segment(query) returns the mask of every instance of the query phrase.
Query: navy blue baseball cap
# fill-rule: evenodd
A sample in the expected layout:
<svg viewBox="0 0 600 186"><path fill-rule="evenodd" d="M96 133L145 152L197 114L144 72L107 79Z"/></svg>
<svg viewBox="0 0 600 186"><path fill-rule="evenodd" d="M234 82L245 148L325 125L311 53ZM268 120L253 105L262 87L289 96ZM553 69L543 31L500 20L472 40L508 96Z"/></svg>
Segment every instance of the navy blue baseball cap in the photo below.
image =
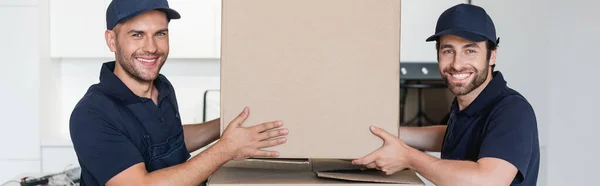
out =
<svg viewBox="0 0 600 186"><path fill-rule="evenodd" d="M488 40L496 46L499 42L499 38L496 38L496 32L494 24L491 18L484 9L478 6L469 4L458 4L448 9L441 14L436 24L435 34L426 39L426 41L437 41L441 35L452 35L460 37L470 41L477 42Z"/></svg>
<svg viewBox="0 0 600 186"><path fill-rule="evenodd" d="M154 10L159 10L165 12L167 16L168 20L181 18L180 14L176 11L170 8L169 7L167 0L112 0L107 9L106 15L106 19L107 29L111 30L118 24L126 21L136 16L149 11Z"/></svg>

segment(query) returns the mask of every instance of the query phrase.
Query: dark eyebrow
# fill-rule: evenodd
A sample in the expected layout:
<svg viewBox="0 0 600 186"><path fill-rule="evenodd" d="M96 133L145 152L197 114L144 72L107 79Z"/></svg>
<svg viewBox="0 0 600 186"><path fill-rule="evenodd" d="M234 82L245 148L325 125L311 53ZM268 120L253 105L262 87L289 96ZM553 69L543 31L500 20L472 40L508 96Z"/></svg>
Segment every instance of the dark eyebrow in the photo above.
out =
<svg viewBox="0 0 600 186"><path fill-rule="evenodd" d="M144 31L132 29L133 30L131 30L128 32L126 33L130 34L134 33L139 34L144 34Z"/></svg>
<svg viewBox="0 0 600 186"><path fill-rule="evenodd" d="M157 31L156 33L167 32L168 32L168 28L164 28L162 29Z"/></svg>
<svg viewBox="0 0 600 186"><path fill-rule="evenodd" d="M128 34L134 34L132 33L140 34L144 34L145 32L141 30L137 30L133 29L129 31ZM162 29L157 31L156 33L167 32L168 32L168 28L164 28Z"/></svg>
<svg viewBox="0 0 600 186"><path fill-rule="evenodd" d="M448 44L445 44L440 46L440 50L442 49L451 48L449 49L455 48L453 46Z"/></svg>
<svg viewBox="0 0 600 186"><path fill-rule="evenodd" d="M478 45L475 43L471 43L466 45L462 48L480 48L479 45Z"/></svg>

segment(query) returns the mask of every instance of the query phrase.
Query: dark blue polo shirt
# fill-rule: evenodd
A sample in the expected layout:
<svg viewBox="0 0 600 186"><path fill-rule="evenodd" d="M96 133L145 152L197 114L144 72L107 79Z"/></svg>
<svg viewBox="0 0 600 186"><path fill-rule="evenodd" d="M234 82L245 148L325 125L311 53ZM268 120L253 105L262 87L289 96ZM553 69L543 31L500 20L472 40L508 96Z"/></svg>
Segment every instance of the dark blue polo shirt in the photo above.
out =
<svg viewBox="0 0 600 186"><path fill-rule="evenodd" d="M190 156L187 150L180 150L174 155L174 145L183 143L183 131L174 90L172 86L165 76L161 75L153 82L159 92L157 105L151 99L137 96L113 73L115 61L104 63L101 68L100 82L91 86L75 107L70 118L70 133L82 172L81 179L82 185L103 185L112 177L133 165L144 162L149 172L158 169L182 163ZM169 161L156 162L152 160L166 156L176 156Z"/></svg>
<svg viewBox="0 0 600 186"><path fill-rule="evenodd" d="M519 170L511 185L517 186L536 185L538 176L540 155L536 117L533 109L526 99L516 91L508 87L506 82L500 72L493 72L493 78L476 99L465 109L459 110L456 98L452 105L448 126L443 142L441 155L442 159L477 161L482 158L490 157L504 160L514 165Z"/></svg>

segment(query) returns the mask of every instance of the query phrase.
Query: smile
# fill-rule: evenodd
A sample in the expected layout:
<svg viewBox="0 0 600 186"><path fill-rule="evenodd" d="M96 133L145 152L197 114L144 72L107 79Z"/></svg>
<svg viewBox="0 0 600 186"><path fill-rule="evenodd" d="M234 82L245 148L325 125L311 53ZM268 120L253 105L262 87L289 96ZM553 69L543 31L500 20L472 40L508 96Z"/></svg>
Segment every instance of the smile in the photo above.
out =
<svg viewBox="0 0 600 186"><path fill-rule="evenodd" d="M156 62L157 58L136 58L138 61L146 63L151 63Z"/></svg>
<svg viewBox="0 0 600 186"><path fill-rule="evenodd" d="M465 79L471 76L474 73L468 72L463 72L461 73L455 73L451 74L453 78L454 77L456 79L461 80Z"/></svg>
<svg viewBox="0 0 600 186"><path fill-rule="evenodd" d="M150 68L154 68L158 63L158 57L136 57L135 59L141 63L143 65Z"/></svg>

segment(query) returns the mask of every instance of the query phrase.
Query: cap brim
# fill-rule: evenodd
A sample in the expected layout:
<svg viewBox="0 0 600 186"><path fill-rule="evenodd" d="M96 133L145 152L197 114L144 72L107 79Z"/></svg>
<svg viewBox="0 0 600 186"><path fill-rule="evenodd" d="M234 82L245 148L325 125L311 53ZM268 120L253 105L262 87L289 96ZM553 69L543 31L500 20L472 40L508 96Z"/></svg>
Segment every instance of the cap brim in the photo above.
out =
<svg viewBox="0 0 600 186"><path fill-rule="evenodd" d="M168 19L180 19L181 17L181 16L178 12L173 9L169 8L159 8L155 10L159 10L162 11L166 13Z"/></svg>
<svg viewBox="0 0 600 186"><path fill-rule="evenodd" d="M480 34L473 32L464 30L450 29L449 30L445 30L435 34L426 39L427 42L431 41L435 41L439 39L440 36L445 35L452 35L457 36L470 41L475 42L480 42L488 39Z"/></svg>

